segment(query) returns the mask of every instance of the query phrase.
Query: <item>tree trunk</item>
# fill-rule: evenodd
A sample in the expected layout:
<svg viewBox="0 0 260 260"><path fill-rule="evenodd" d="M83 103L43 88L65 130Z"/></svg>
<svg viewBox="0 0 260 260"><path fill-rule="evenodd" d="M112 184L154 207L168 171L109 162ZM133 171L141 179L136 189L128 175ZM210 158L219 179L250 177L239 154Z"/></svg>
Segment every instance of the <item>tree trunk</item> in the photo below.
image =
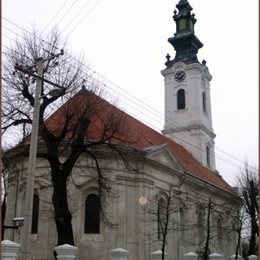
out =
<svg viewBox="0 0 260 260"><path fill-rule="evenodd" d="M67 177L64 177L65 174L61 171L59 171L53 174L52 173L53 189L53 194L52 201L54 206L54 210L55 220L58 236L58 241L57 245L61 245L65 244L74 245L74 241L72 225L72 215L70 211L69 210L67 196Z"/></svg>
<svg viewBox="0 0 260 260"><path fill-rule="evenodd" d="M235 254L236 256L235 260L238 260L239 250L240 248L241 238L242 224L242 220L240 220L238 226L239 224L238 235L238 241L236 246L236 250ZM241 254L242 256L242 253Z"/></svg>
<svg viewBox="0 0 260 260"><path fill-rule="evenodd" d="M162 248L162 260L166 259L165 258L165 248L166 238L166 234L163 234Z"/></svg>
<svg viewBox="0 0 260 260"><path fill-rule="evenodd" d="M6 205L7 193L5 192L3 201L2 202L1 218L2 232L2 242L4 239L4 231L5 233L4 223L6 215Z"/></svg>
<svg viewBox="0 0 260 260"><path fill-rule="evenodd" d="M210 227L211 222L210 224L211 211L211 207L212 201L211 203L211 198L210 196L208 205L207 220L207 226L206 233L207 231L206 238L206 239L203 258L205 260L209 259L208 258L209 249L210 235L210 231L211 225Z"/></svg>
<svg viewBox="0 0 260 260"><path fill-rule="evenodd" d="M248 256L252 255L256 253L255 251L256 247L256 229L258 228L255 223L254 219L251 216L251 226L250 241L248 253Z"/></svg>

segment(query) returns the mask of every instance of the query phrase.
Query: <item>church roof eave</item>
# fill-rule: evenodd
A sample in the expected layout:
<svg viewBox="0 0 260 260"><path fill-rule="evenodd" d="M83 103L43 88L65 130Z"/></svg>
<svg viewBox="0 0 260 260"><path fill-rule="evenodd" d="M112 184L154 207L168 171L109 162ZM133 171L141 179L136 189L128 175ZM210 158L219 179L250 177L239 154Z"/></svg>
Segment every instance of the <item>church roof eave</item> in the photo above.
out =
<svg viewBox="0 0 260 260"><path fill-rule="evenodd" d="M103 112L98 115L101 116L107 117L107 111L111 111L115 114L123 115L125 121L124 122L123 129L127 124L127 138L131 141L126 143L118 141L121 138L110 140L116 145L123 145L131 149L135 149L139 151L145 151L148 147L155 146L162 148L165 143L168 146L185 170L185 172L189 172L196 176L225 190L230 190L230 187L223 179L216 175L216 173L200 164L185 148L158 132L131 116L122 111L100 97L94 97L101 100L98 100L99 107L101 106ZM58 132L63 123L62 123L66 118L62 111L66 111L66 113L73 114L70 110L75 110L75 107L70 104L80 104L80 106L89 101L89 97L92 100L94 94L87 91L86 92L74 96L48 118L47 123L48 127L55 132ZM85 141L93 140L97 140L100 134L98 130L102 121L99 117L94 116L91 122L92 126L90 126L89 131L85 137ZM121 139L123 139L123 135Z"/></svg>

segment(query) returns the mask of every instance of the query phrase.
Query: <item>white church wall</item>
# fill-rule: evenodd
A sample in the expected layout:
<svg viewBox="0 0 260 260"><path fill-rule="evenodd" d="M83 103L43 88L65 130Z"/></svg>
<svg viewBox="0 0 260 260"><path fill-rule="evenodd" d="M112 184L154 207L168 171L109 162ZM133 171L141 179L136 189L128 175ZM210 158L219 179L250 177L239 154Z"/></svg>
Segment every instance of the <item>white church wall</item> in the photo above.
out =
<svg viewBox="0 0 260 260"><path fill-rule="evenodd" d="M176 259L185 252L196 251L197 238L196 227L198 213L197 208L188 206L189 202L188 198L196 195L199 198L207 198L209 195L214 196L214 200L218 203L226 201L229 196L216 188L180 171L180 169L173 170L168 166L166 161L164 165L149 158L146 159L139 156L136 158L132 157L130 161L135 171L127 171L124 166L116 161L111 160L109 165L103 163L104 175L112 180L113 188L116 193L114 199L109 199L105 205L105 210L107 215L113 223L118 224L114 228L110 227L101 222L100 229L100 234L84 234L85 200L88 194L94 193L98 195L98 185L94 177L95 169L89 168L89 162L83 157L74 169L68 185L69 205L73 215L72 221L74 233L75 244L78 248L78 259L85 259L86 255L93 259L107 259L110 250L114 248L124 248L130 252L129 256L129 260L140 259L149 259L150 253L160 249L162 244L159 241L152 243L149 237L142 235L150 230L156 233L157 227L157 223L152 223L148 224L140 220L143 213L139 198L141 197L156 201L162 193L167 195L171 183L176 190L180 186L181 180L184 180L181 189L185 195L183 196L184 202L187 206L186 219L186 223L193 223L193 227L185 235L191 239L183 243L181 239L181 232L176 230L169 231L166 247L169 259ZM49 169L43 166L41 161L41 166L38 171L35 184L40 200L40 210L38 232L37 234L32 235L32 256L39 257L39 249L41 253L41 258L53 258L52 253L57 241L57 235L53 215L53 211L51 202L52 188L50 180ZM9 192L13 196L18 192L18 197L17 202L8 204L7 219L13 218L16 204L16 211L19 216L22 216L22 207L24 198L25 186L25 179L19 183L18 191L15 184L10 183ZM21 238L20 233L14 232L14 242L21 243ZM225 249L227 254L234 252L231 243ZM175 220L180 220L180 213L177 212L173 214ZM12 232L6 232L6 239L12 239ZM25 167L22 172L26 172ZM173 167L178 167L177 164Z"/></svg>

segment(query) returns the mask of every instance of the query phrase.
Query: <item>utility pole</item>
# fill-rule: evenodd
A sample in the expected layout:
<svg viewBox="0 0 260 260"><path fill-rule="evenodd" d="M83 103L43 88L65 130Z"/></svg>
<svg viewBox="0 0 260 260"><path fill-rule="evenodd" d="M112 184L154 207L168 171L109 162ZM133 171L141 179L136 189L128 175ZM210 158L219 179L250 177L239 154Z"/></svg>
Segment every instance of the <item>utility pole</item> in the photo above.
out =
<svg viewBox="0 0 260 260"><path fill-rule="evenodd" d="M31 238L32 216L33 206L34 190L34 186L36 166L36 162L38 142L39 115L40 109L42 88L43 86L43 66L45 61L52 59L61 55L63 55L63 49L60 54L53 55L45 59L41 58L36 60L37 72L37 80L35 92L34 105L33 119L32 124L32 128L30 144L27 181L25 202L24 207L24 226L22 229L22 237L21 256L21 260L30 260L31 248ZM30 74L30 72L16 66L15 70L16 69L24 72L25 73Z"/></svg>
<svg viewBox="0 0 260 260"><path fill-rule="evenodd" d="M38 139L39 113L40 105L40 97L42 89L42 84L43 68L43 64L44 60L41 58L39 58L36 63L37 65L37 72L38 76L36 87L34 103L34 108L32 126L29 155L28 172L26 191L26 195L24 209L25 212L24 217L24 226L22 232L21 260L30 260L31 237L32 215L33 202L34 192L34 182L35 176L36 162Z"/></svg>

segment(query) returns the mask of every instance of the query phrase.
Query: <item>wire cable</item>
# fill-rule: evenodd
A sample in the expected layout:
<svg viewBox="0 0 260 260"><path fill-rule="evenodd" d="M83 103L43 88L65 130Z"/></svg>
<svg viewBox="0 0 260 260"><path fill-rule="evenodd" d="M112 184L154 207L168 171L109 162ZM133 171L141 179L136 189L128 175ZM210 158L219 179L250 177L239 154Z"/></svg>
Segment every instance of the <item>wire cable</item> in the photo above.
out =
<svg viewBox="0 0 260 260"><path fill-rule="evenodd" d="M72 4L72 6L71 4L67 11L58 22L56 26L55 25L54 29L57 28L57 27L66 16L73 8L75 5L79 0L75 0Z"/></svg>
<svg viewBox="0 0 260 260"><path fill-rule="evenodd" d="M112 85L116 87L128 95L135 100L134 103L135 104L145 110L147 106L152 111L151 114L161 118L163 117L163 114L157 111L152 107L146 104L142 101L119 86L95 71L87 66L88 65L82 64L89 70L90 70L101 78ZM216 150L219 150L224 154L240 163L244 164L245 163L235 157L224 151L215 146ZM228 160L228 159L214 155L221 160L226 162L236 167L238 167L239 166L232 163ZM17 25L5 18L4 19L23 30L28 33L31 33ZM124 97L121 93L117 92L120 96L122 96L128 100L132 102L134 102L133 101L124 95ZM15 32L7 28L7 29L20 37L24 39L25 38L21 36ZM68 55L76 61L82 63L79 61L70 55ZM168 118L163 118L169 122L173 123L175 122L171 122ZM47 42L40 38L43 42L50 44L52 46L51 44ZM107 87L109 87L108 86L100 82L98 82ZM139 110L135 109L139 112L140 112L145 115L144 113ZM253 169L257 169L255 167L249 166ZM97 81L98 80L92 77L93 80ZM192 145L189 141L188 144ZM7 36L7 37L11 39L9 36ZM13 39L12 40L16 41L17 40ZM113 88L112 90L116 92ZM5 46L5 47L9 48L6 46ZM137 103L139 102L140 104Z"/></svg>
<svg viewBox="0 0 260 260"><path fill-rule="evenodd" d="M90 12L87 12L87 13L76 25L68 34L68 36L71 35L71 34L81 23L94 9L100 2L102 0L98 0L96 4L88 11Z"/></svg>
<svg viewBox="0 0 260 260"><path fill-rule="evenodd" d="M69 23L64 29L64 30L61 31L61 35L65 30L67 30L69 27L73 22L77 17L78 19L79 14L83 11L90 2L92 0L88 0L84 6L83 5L83 9L82 7L78 12Z"/></svg>
<svg viewBox="0 0 260 260"><path fill-rule="evenodd" d="M50 21L43 30L43 34L44 32L52 22L55 18L56 16L57 18L57 16L64 7L68 1L69 0L66 0L59 10L58 10Z"/></svg>

